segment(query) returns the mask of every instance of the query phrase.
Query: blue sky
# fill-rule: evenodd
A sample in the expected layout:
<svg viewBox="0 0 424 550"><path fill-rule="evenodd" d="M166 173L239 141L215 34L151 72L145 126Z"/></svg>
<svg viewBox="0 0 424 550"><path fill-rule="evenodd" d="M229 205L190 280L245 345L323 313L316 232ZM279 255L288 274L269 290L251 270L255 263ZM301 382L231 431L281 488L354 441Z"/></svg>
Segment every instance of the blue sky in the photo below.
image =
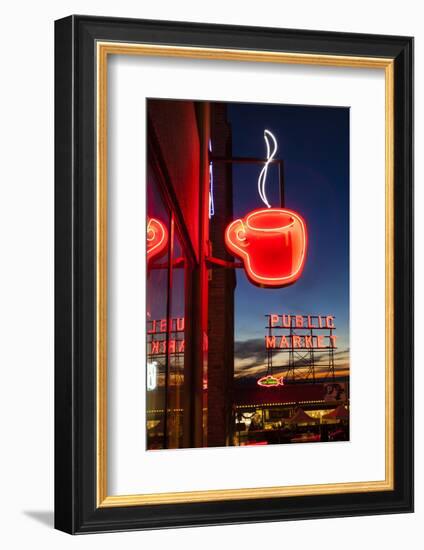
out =
<svg viewBox="0 0 424 550"><path fill-rule="evenodd" d="M241 343L259 339L264 340L265 313L326 314L335 314L339 351L348 350L349 344L349 108L248 104L228 104L228 117L232 128L233 156L266 157L266 149L263 135L264 129L268 129L275 135L279 146L276 157L285 161L285 206L298 212L305 218L308 228L309 248L305 267L301 278L294 285L281 289L262 289L251 284L242 270L237 270L237 286L235 300L235 338L238 349L243 349ZM233 180L234 218L243 216L250 211L263 206L257 190L257 181L261 165L233 165ZM268 198L272 206L279 206L277 171L276 167L270 167L266 187ZM343 365L348 363L348 354L344 353Z"/></svg>

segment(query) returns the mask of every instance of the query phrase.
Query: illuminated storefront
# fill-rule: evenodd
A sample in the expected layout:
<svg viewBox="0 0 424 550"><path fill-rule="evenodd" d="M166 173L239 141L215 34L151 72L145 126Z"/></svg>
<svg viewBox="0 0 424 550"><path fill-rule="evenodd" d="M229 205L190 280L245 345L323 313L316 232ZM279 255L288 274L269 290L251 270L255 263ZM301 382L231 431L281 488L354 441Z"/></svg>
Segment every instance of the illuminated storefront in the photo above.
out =
<svg viewBox="0 0 424 550"><path fill-rule="evenodd" d="M147 354L146 363L147 449L155 449L203 446L205 442L204 397L203 382L207 364L207 290L207 272L205 264L205 243L207 239L207 216L202 199L204 187L209 181L202 179L209 174L208 160L203 151L207 144L209 117L201 112L204 106L197 106L192 102L163 102L159 100L148 102L148 121L147 226L147 268L146 301L147 333L146 338ZM205 215L204 223L199 219L204 211Z"/></svg>

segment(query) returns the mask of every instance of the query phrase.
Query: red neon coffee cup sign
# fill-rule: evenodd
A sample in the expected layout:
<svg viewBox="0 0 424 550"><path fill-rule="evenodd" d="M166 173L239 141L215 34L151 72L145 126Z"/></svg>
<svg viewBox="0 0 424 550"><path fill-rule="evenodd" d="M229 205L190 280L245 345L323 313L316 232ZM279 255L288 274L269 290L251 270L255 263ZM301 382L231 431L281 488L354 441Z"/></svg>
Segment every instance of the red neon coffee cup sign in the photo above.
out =
<svg viewBox="0 0 424 550"><path fill-rule="evenodd" d="M300 277L305 263L307 247L307 237L306 224L300 215L290 210L278 208L267 208L253 211L243 218L234 221L226 228L225 241L227 246L232 253L243 260L246 273L250 280L259 286L274 287L282 287L293 283Z"/></svg>
<svg viewBox="0 0 424 550"><path fill-rule="evenodd" d="M260 208L249 213L244 217L231 222L226 228L225 239L226 246L232 254L240 258L243 262L246 274L251 282L262 287L278 288L293 284L301 275L304 267L307 251L308 242L306 222L297 212L284 208L272 208L268 201L265 191L265 186L268 168L277 150L277 141L271 132L265 130L264 134L267 150L267 160L259 175L258 182L258 193L267 208Z"/></svg>
<svg viewBox="0 0 424 550"><path fill-rule="evenodd" d="M147 229L146 227L147 253L147 260L148 262L152 259L164 253L168 243L168 232L166 226L159 220L155 218L148 218Z"/></svg>

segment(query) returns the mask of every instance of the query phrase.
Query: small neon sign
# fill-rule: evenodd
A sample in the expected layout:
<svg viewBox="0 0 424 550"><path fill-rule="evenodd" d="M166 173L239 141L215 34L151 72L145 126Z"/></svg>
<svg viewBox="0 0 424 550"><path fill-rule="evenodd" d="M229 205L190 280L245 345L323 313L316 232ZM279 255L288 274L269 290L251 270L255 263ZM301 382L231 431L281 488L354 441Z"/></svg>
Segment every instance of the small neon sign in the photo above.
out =
<svg viewBox="0 0 424 550"><path fill-rule="evenodd" d="M284 381L283 377L278 378L271 375L266 375L257 380L257 385L264 387L269 387L267 388L274 387L282 386L284 385Z"/></svg>
<svg viewBox="0 0 424 550"><path fill-rule="evenodd" d="M147 381L146 379L147 390L151 391L156 389L157 385L157 363L158 362L155 361L151 362L147 362Z"/></svg>
<svg viewBox="0 0 424 550"><path fill-rule="evenodd" d="M148 218L147 229L146 227L147 251L147 258L148 262L155 257L159 256L165 252L168 242L168 232L166 226L159 220L155 218Z"/></svg>

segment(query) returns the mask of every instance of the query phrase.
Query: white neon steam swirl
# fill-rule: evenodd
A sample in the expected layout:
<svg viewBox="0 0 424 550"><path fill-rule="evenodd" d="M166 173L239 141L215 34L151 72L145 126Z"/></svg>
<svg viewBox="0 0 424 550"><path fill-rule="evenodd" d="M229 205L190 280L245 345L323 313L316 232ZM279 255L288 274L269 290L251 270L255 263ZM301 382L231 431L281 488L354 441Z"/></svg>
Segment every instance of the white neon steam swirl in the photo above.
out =
<svg viewBox="0 0 424 550"><path fill-rule="evenodd" d="M215 215L214 198L214 192L213 185L214 187L213 173L213 169L212 162L210 162L209 167L209 180L210 184L209 195L209 218L210 218Z"/></svg>
<svg viewBox="0 0 424 550"><path fill-rule="evenodd" d="M272 133L266 129L264 131L264 138L266 143L267 151L267 160L259 175L258 182L258 191L261 199L268 208L272 208L268 201L265 191L266 179L267 177L268 167L272 160L273 160L278 148L276 139ZM270 136L273 142L273 149L271 153L270 142L268 136Z"/></svg>
<svg viewBox="0 0 424 550"><path fill-rule="evenodd" d="M213 174L213 169L212 162L210 162L209 165L209 220L215 214L214 197L214 192L213 185L214 187ZM212 152L212 146L210 138L209 140L209 144L208 148L210 153Z"/></svg>

